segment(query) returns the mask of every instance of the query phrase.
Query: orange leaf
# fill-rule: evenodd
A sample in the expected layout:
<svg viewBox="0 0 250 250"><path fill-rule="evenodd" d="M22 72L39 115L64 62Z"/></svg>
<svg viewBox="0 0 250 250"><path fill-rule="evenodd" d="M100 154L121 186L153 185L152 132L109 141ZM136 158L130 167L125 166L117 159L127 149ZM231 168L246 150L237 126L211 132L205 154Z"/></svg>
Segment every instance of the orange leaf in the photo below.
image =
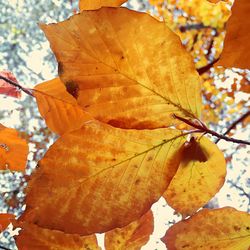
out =
<svg viewBox="0 0 250 250"><path fill-rule="evenodd" d="M153 220L153 215L150 209L149 211L138 220L131 223L125 227L123 228L118 228L113 230L106 233L105 234L105 249L108 250L139 250L144 245L148 242L150 236L153 232L154 227Z"/></svg>
<svg viewBox="0 0 250 250"><path fill-rule="evenodd" d="M78 103L87 111L91 113L96 119L114 126L124 128L138 128L136 129L165 127L181 122L173 118L173 113L183 117L199 117L201 108L200 87L199 77L197 73L191 56L185 50L180 41L179 37L162 23L145 13L139 13L123 8L103 8L93 11L84 11L63 22L55 24L41 26L50 42L59 63L59 75L66 86L73 83L75 87L73 91Z"/></svg>
<svg viewBox="0 0 250 250"><path fill-rule="evenodd" d="M3 79L0 78L0 94L2 94L13 97L18 98L22 97L21 96L21 91L17 87L12 85ZM18 83L17 80L13 74L9 71L0 71L0 76L4 77L16 83Z"/></svg>
<svg viewBox="0 0 250 250"><path fill-rule="evenodd" d="M56 133L61 134L78 129L82 126L84 122L93 119L88 113L84 112L82 108L78 105L74 97L69 94L66 90L64 85L59 78L55 78L55 79L39 84L35 88L34 95L36 98L39 110L42 116L45 120L47 125L52 131Z"/></svg>
<svg viewBox="0 0 250 250"><path fill-rule="evenodd" d="M23 229L19 232L19 235L15 237L17 246L19 250L78 250L82 249L86 250L88 249L91 250L101 250L97 243L96 237L95 235L85 236L85 237L74 234L66 234L62 232L54 230L50 230L39 227L33 224L25 223L21 223L17 225Z"/></svg>
<svg viewBox="0 0 250 250"><path fill-rule="evenodd" d="M84 235L111 230L117 227L122 227L137 219L150 209L151 205L160 198L174 175L179 164L180 149L184 139L180 132L172 129L142 130L122 130L94 121L85 124L80 130L65 134L53 144L40 162L37 170L32 176L28 186L26 200L27 208L21 219L51 229L55 229L70 233L78 233Z"/></svg>
<svg viewBox="0 0 250 250"><path fill-rule="evenodd" d="M11 221L15 219L15 216L13 214L9 214L5 213L7 214L0 214L0 232L4 231L11 222Z"/></svg>
<svg viewBox="0 0 250 250"><path fill-rule="evenodd" d="M19 132L14 129L10 128L7 128L0 124L0 170L22 171L24 171L26 164L28 151L28 147L27 142L23 139L19 137L18 133Z"/></svg>
<svg viewBox="0 0 250 250"><path fill-rule="evenodd" d="M197 209L205 205L220 189L224 183L226 172L226 163L222 153L215 144L205 137L201 137L198 141L192 140L191 141L189 146L183 150L183 154L181 162L176 174L172 180L167 190L164 194L164 197L170 206L185 216L193 214Z"/></svg>
<svg viewBox="0 0 250 250"><path fill-rule="evenodd" d="M250 10L250 0L236 0L232 8L232 14L227 24L226 29L226 35L224 43L224 47L219 61L215 65L220 65L226 67L235 67L239 68L250 69L250 31L249 33L250 22L249 16Z"/></svg>
<svg viewBox="0 0 250 250"><path fill-rule="evenodd" d="M98 9L102 7L118 7L124 3L128 1L126 0L80 0L79 3L79 8L81 11L84 10L94 10Z"/></svg>
<svg viewBox="0 0 250 250"><path fill-rule="evenodd" d="M226 207L224 208L216 209L212 210L208 209L203 209L189 219L179 222L170 228L162 240L166 245L168 250L177 250L181 249L190 250L198 249L207 250L211 249L226 250L245 250L249 249L250 243L250 215L245 212L238 211L234 208Z"/></svg>

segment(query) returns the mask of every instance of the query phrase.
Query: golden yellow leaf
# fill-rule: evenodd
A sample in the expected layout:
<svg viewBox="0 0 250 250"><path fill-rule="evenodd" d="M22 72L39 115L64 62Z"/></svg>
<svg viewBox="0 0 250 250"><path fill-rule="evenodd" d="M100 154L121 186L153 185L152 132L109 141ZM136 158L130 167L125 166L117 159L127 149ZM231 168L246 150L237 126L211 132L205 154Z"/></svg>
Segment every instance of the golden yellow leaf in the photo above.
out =
<svg viewBox="0 0 250 250"><path fill-rule="evenodd" d="M11 222L12 221L16 218L15 217L13 214L11 214L4 213L0 214L0 232L1 232L7 228L7 227Z"/></svg>
<svg viewBox="0 0 250 250"><path fill-rule="evenodd" d="M98 9L102 7L118 7L124 3L128 1L126 0L80 0L79 3L79 8L81 11L84 10L94 10Z"/></svg>
<svg viewBox="0 0 250 250"><path fill-rule="evenodd" d="M222 153L215 144L205 137L201 137L200 139L191 141L189 146L184 149L180 165L166 192L164 193L164 197L167 201L169 205L179 212L184 215L191 215L199 208L206 204L220 189L224 183L226 172L226 163Z"/></svg>
<svg viewBox="0 0 250 250"><path fill-rule="evenodd" d="M19 136L18 131L15 131L17 130L11 128L7 128L0 124L0 170L22 171L24 171L26 164L28 152L28 145L26 141Z"/></svg>
<svg viewBox="0 0 250 250"><path fill-rule="evenodd" d="M84 124L81 129L63 135L53 144L40 162L38 168L29 181L26 200L27 208L21 219L49 229L55 229L70 233L78 233L84 235L111 230L117 227L122 227L141 217L164 192L175 173L180 161L180 153L184 138L179 131L170 129L142 130L125 130L112 127L95 121Z"/></svg>
<svg viewBox="0 0 250 250"><path fill-rule="evenodd" d="M249 17L250 9L250 0L235 0L234 4L232 8L232 14L227 24L226 29L226 35L224 43L224 47L219 61L215 64L218 66L220 65L226 67L235 67L239 68L250 69L250 31L249 33L250 21Z"/></svg>
<svg viewBox="0 0 250 250"><path fill-rule="evenodd" d="M226 207L224 208L216 209L212 210L208 209L203 209L189 219L179 222L170 228L162 240L166 245L168 250L177 250L181 249L190 250L198 249L205 250L248 250L250 245L250 213L242 212L230 207Z"/></svg>
<svg viewBox="0 0 250 250"><path fill-rule="evenodd" d="M201 108L200 87L200 80L191 57L181 44L179 37L162 23L145 13L139 13L123 8L102 8L95 11L85 11L63 22L49 25L41 25L59 62L59 74L66 86L73 83L75 87L74 92L78 102L84 109L92 114L96 119L114 126L124 128L135 128L140 129L166 127L180 122L173 118L173 113L183 117L199 117Z"/></svg>
<svg viewBox="0 0 250 250"><path fill-rule="evenodd" d="M60 231L52 230L41 228L33 224L25 222L17 225L22 228L19 232L19 235L15 237L17 246L19 250L101 250L97 243L96 237L95 235L85 236L81 236L74 234L66 234Z"/></svg>
<svg viewBox="0 0 250 250"><path fill-rule="evenodd" d="M67 92L65 85L61 82L59 78L55 78L55 79L39 84L35 87L34 91L34 95L36 98L39 110L42 116L45 120L47 125L52 131L56 133L61 134L74 130L78 129L82 126L84 122L94 119L78 105L74 97Z"/></svg>
<svg viewBox="0 0 250 250"><path fill-rule="evenodd" d="M150 236L153 232L154 227L153 220L153 215L150 209L149 211L138 220L131 223L125 227L123 228L118 228L111 231L105 233L105 249L108 250L139 250L144 245L148 242Z"/></svg>

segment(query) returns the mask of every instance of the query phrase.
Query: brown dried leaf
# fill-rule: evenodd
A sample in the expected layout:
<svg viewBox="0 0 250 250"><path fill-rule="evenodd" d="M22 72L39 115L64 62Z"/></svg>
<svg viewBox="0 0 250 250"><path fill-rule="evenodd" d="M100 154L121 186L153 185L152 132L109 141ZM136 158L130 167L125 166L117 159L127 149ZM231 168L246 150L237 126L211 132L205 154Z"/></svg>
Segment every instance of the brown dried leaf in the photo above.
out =
<svg viewBox="0 0 250 250"><path fill-rule="evenodd" d="M224 43L224 47L219 61L215 64L218 66L230 67L234 67L246 69L250 69L250 31L249 33L250 21L249 17L250 9L250 0L235 0L234 4L232 8L232 14L227 24L226 29L226 35Z"/></svg>

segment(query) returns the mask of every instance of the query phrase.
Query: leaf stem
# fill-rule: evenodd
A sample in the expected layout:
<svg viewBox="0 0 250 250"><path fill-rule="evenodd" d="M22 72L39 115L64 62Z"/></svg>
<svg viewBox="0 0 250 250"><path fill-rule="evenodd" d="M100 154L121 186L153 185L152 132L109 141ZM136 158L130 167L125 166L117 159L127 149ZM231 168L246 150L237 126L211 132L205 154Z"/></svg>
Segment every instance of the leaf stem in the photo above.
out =
<svg viewBox="0 0 250 250"><path fill-rule="evenodd" d="M186 119L174 114L174 118L178 119L178 120L182 121L187 124L207 134L211 134L211 135L216 137L220 139L221 139L235 143L241 144L250 145L250 142L242 140L229 137L223 134L220 134L206 127L206 125L199 120L198 119L194 120L190 120Z"/></svg>
<svg viewBox="0 0 250 250"><path fill-rule="evenodd" d="M236 124L238 124L248 117L250 114L250 110L244 114L231 124L228 128L223 134L224 135L226 135L238 125ZM220 138L218 138L215 143L218 143L220 140Z"/></svg>
<svg viewBox="0 0 250 250"><path fill-rule="evenodd" d="M0 79L4 80L5 81L11 85L12 85L18 88L27 94L33 97L34 97L31 90L32 89L28 89L23 87L17 83L5 77L0 75Z"/></svg>

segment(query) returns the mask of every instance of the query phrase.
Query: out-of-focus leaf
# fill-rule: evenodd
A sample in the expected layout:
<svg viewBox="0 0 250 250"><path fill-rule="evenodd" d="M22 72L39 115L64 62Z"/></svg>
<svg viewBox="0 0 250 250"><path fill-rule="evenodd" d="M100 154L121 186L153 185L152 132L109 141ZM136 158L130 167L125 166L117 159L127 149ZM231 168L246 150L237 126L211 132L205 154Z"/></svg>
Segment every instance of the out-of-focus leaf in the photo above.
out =
<svg viewBox="0 0 250 250"><path fill-rule="evenodd" d="M201 108L200 87L200 80L191 57L182 45L178 36L162 23L145 13L140 13L123 8L103 8L93 11L85 11L63 22L49 25L41 25L59 62L59 74L66 87L70 84L78 103L100 121L122 128L135 128L139 129L165 127L181 122L173 118L173 113L183 117L199 117Z"/></svg>
<svg viewBox="0 0 250 250"><path fill-rule="evenodd" d="M21 96L21 90L2 79L0 79L0 94L2 94L13 97L18 98L22 97ZM9 71L0 71L0 76L4 77L16 83L18 83L17 80L13 74Z"/></svg>
<svg viewBox="0 0 250 250"><path fill-rule="evenodd" d="M206 204L220 189L224 183L226 172L226 163L222 153L215 144L205 137L201 137L200 139L190 141L189 145L184 149L180 165L166 192L164 193L164 197L170 206L185 216L193 214L196 210Z"/></svg>
<svg viewBox="0 0 250 250"><path fill-rule="evenodd" d="M122 227L141 217L151 206L163 194L175 173L180 161L180 152L184 139L179 131L170 129L142 130L125 130L112 127L95 121L84 124L80 130L65 134L54 143L39 163L39 167L32 176L28 186L26 200L27 208L21 219L49 229L55 229L70 233L78 233L84 235L111 230L117 227Z"/></svg>
<svg viewBox="0 0 250 250"><path fill-rule="evenodd" d="M78 250L101 250L97 243L96 237L95 235L85 236L81 236L74 234L66 234L60 231L52 230L41 228L33 224L27 223L20 223L18 226L22 228L19 232L19 235L15 237L17 246L19 250Z"/></svg>
<svg viewBox="0 0 250 250"><path fill-rule="evenodd" d="M94 10L98 9L102 7L118 7L127 1L128 0L80 0L79 3L79 8L81 11L84 10Z"/></svg>
<svg viewBox="0 0 250 250"><path fill-rule="evenodd" d="M179 222L170 228L162 240L166 245L168 250L180 250L178 249L192 250L196 249L207 250L213 249L218 250L245 250L249 249L250 243L250 213L242 212L230 207L223 208L211 210L209 209L203 209L189 219Z"/></svg>
<svg viewBox="0 0 250 250"><path fill-rule="evenodd" d="M17 130L11 128L7 128L0 124L0 170L22 171L24 171L26 164L28 152L28 146L27 142L18 135L18 131L15 131Z"/></svg>
<svg viewBox="0 0 250 250"><path fill-rule="evenodd" d="M227 24L226 29L226 35L224 43L224 47L219 61L215 65L220 65L226 67L234 67L246 69L250 69L250 31L249 33L250 21L249 17L250 9L250 0L235 0L234 4L232 8L232 14Z"/></svg>
<svg viewBox="0 0 250 250"><path fill-rule="evenodd" d="M153 220L153 215L151 211L152 210L150 210L138 220L131 223L125 227L123 228L118 228L113 230L106 233L105 234L105 249L108 250L139 250L144 245L148 242L150 236L153 232L154 227Z"/></svg>
<svg viewBox="0 0 250 250"><path fill-rule="evenodd" d="M7 214L0 214L0 232L1 232L7 228L7 227L11 222L11 221L15 219L15 216L13 214L9 214L5 213Z"/></svg>
<svg viewBox="0 0 250 250"><path fill-rule="evenodd" d="M40 84L38 84L35 88L33 93L36 98L39 110L42 116L45 120L47 125L52 131L61 135L61 134L75 130L80 128L83 124L85 122L93 118L79 106L76 101L74 97L67 92L64 84L60 81L59 77L54 79Z"/></svg>

